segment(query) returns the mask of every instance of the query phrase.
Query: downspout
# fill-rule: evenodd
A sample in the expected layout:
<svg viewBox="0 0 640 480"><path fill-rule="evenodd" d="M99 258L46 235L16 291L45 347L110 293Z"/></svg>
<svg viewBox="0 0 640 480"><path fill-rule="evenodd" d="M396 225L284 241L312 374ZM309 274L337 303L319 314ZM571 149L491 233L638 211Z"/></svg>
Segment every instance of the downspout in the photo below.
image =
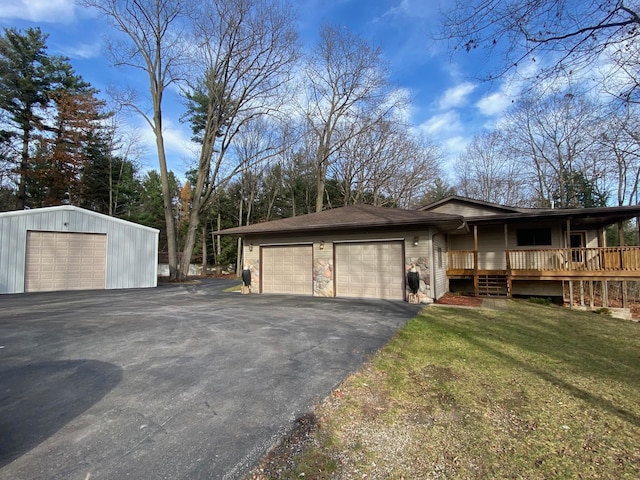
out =
<svg viewBox="0 0 640 480"><path fill-rule="evenodd" d="M430 294L434 301L436 300L438 291L437 293L436 288L437 283L436 270L436 255L434 243L433 239L435 235L432 227L429 227L428 234L429 241L430 243L429 250L431 257L429 264L429 271L430 281L428 287L430 291Z"/></svg>

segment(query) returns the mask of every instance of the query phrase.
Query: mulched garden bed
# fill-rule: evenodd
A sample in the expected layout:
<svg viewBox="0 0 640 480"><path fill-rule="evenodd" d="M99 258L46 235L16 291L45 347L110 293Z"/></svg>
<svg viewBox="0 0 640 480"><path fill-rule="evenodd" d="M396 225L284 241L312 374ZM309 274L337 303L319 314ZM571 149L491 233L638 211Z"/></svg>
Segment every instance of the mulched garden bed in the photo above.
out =
<svg viewBox="0 0 640 480"><path fill-rule="evenodd" d="M480 298L468 296L452 294L453 293L447 293L439 299L434 303L442 305L464 306L471 307L480 307L482 304L482 299Z"/></svg>

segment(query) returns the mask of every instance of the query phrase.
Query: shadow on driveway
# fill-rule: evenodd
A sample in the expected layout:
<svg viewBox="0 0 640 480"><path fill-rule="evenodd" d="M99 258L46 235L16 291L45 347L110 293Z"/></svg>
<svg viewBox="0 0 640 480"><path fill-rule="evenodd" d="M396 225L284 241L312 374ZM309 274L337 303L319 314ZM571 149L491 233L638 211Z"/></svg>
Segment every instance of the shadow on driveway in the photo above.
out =
<svg viewBox="0 0 640 480"><path fill-rule="evenodd" d="M4 466L41 443L69 422L84 412L98 401L121 381L122 371L119 367L105 362L90 360L69 360L41 362L23 365L0 365L0 385L2 389L0 393L0 467Z"/></svg>
<svg viewBox="0 0 640 480"><path fill-rule="evenodd" d="M272 447L291 430L294 423L392 337L394 333L423 307L397 301L332 299L285 295L243 295L222 291L238 281L213 279L196 284L166 285L153 289L58 292L1 296L0 321L0 478L19 480L107 480L124 478L188 480L209 479L235 480L242 477Z"/></svg>

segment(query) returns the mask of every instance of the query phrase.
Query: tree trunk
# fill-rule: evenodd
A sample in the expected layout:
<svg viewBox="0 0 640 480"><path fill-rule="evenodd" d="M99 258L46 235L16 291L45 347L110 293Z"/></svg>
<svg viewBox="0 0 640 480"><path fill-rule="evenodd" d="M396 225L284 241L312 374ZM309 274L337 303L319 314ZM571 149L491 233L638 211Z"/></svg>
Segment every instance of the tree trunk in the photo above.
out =
<svg viewBox="0 0 640 480"><path fill-rule="evenodd" d="M29 154L28 149L29 145L30 133L28 128L23 129L22 142L22 148L20 164L20 179L18 187L18 192L16 196L16 210L23 210L26 205L26 182Z"/></svg>
<svg viewBox="0 0 640 480"><path fill-rule="evenodd" d="M182 281L187 279L192 256L199 224L199 209L197 205L194 204L189 215L189 221L182 254L179 265L179 268L177 274L177 280Z"/></svg>
<svg viewBox="0 0 640 480"><path fill-rule="evenodd" d="M109 177L108 181L109 199L108 215L113 217L113 156L109 154Z"/></svg>
<svg viewBox="0 0 640 480"><path fill-rule="evenodd" d="M202 228L202 271L201 276L205 277L207 273L207 225L205 221Z"/></svg>
<svg viewBox="0 0 640 480"><path fill-rule="evenodd" d="M173 196L170 190L168 169L167 168L165 151L162 130L162 125L160 109L157 107L154 117L154 131L156 138L156 142L158 153L163 199L163 207L165 220L168 249L168 257L169 263L170 279L177 279L178 275L178 261L176 235L175 223L171 199Z"/></svg>
<svg viewBox="0 0 640 480"><path fill-rule="evenodd" d="M221 274L220 255L221 257L221 237L219 234L217 237L217 248L216 253L217 251L216 262L216 267L218 275ZM217 226L217 231L221 231L221 214L219 209L218 207Z"/></svg>
<svg viewBox="0 0 640 480"><path fill-rule="evenodd" d="M316 182L317 188L316 200L315 211L318 212L322 212L324 205L324 197L325 185L326 183L324 170L321 165L318 169L317 184Z"/></svg>

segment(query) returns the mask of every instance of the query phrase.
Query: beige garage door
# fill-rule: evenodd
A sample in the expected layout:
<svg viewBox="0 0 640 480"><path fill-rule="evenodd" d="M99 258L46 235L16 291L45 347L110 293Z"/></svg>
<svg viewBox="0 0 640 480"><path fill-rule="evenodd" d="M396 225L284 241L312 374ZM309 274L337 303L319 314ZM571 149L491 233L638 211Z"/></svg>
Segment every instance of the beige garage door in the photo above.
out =
<svg viewBox="0 0 640 480"><path fill-rule="evenodd" d="M106 264L107 236L103 234L95 234L56 232L46 232L30 231L27 235L27 245L25 283L25 292L96 289L104 289L106 284Z"/></svg>
<svg viewBox="0 0 640 480"><path fill-rule="evenodd" d="M404 272L403 243L399 241L389 242L349 243L335 245L335 262L336 296L346 297L393 299L404 300Z"/></svg>
<svg viewBox="0 0 640 480"><path fill-rule="evenodd" d="M303 246L282 246L262 247L262 293L280 293L313 295L312 274L312 245Z"/></svg>

